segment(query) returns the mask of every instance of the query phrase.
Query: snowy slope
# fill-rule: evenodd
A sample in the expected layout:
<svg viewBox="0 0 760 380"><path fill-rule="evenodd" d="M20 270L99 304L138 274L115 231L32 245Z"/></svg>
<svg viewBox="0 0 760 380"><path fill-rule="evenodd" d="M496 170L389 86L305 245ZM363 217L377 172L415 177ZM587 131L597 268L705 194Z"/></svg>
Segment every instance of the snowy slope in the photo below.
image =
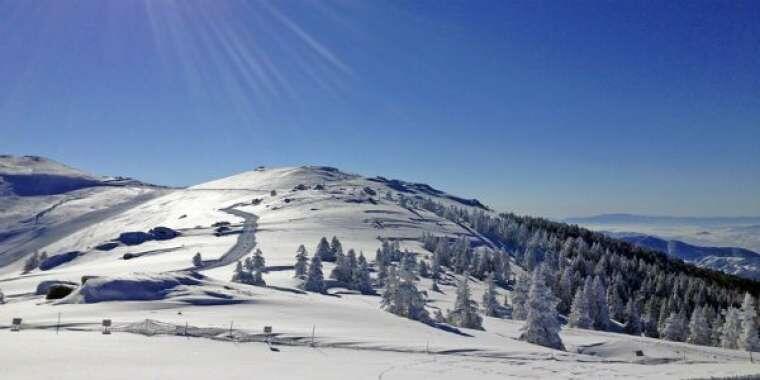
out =
<svg viewBox="0 0 760 380"><path fill-rule="evenodd" d="M522 322L486 317L483 331L463 329L460 335L381 311L378 296L362 295L333 286L326 295L299 291L292 267L297 246L305 244L311 255L320 237L338 236L345 250L352 248L372 258L383 240L393 240L422 257L430 256L418 240L423 233L470 238L473 244L489 250L493 243L466 228L424 210L402 207L398 196L433 198L438 202L490 212L477 201L460 198L425 185L378 178L367 178L326 167L293 167L255 170L184 189L157 191L133 204L119 208L90 224L61 216L56 223L62 232L47 238L44 230L37 239L37 250L53 255L76 251L73 259L47 270L20 271L22 260L0 263L0 285L8 302L0 307L0 327L7 326L12 317L23 317L25 330L16 335L0 333L0 345L16 344L35 348L35 359L67 365L55 378L82 378L90 366L96 366L113 378L205 378L224 369L228 378L250 377L252 368L274 378L332 378L349 373L352 378L493 378L518 377L569 378L586 377L661 378L760 373L760 368L747 363L746 353L609 333L564 328L561 335L568 350L564 353L517 340ZM236 261L256 247L262 250L270 270L263 275L268 287L257 287L229 282ZM47 301L34 291L41 281L64 280L79 283L83 276L96 276L63 301ZM45 374L27 364L32 353L24 349L3 356L15 364L0 366L2 378L45 378ZM178 237L129 245L113 241L123 232L148 231L160 225L180 232ZM441 293L429 291L429 310L452 308L455 287L441 283ZM282 352L263 350L261 328L272 325ZM112 202L114 198L93 193L71 202L72 210L102 196ZM101 336L99 324L104 317L114 320L114 335ZM194 253L201 252L205 264L195 273L187 271ZM219 222L229 222L233 233L217 236L215 226ZM473 280L473 295L479 300L484 290L482 284ZM195 340L173 336L186 326ZM64 328L56 338L54 328L60 315ZM118 370L127 356L132 364L127 371ZM421 279L419 289L430 289L430 279ZM147 339L131 333L168 335ZM95 249L105 243L115 243L111 250ZM645 358L633 356L635 350L644 350ZM326 275L334 265L325 262ZM309 348L313 336L317 349ZM304 373L294 367L314 369ZM501 299L509 292L499 289ZM69 222L77 228L64 229ZM346 365L334 365L337 358Z"/></svg>

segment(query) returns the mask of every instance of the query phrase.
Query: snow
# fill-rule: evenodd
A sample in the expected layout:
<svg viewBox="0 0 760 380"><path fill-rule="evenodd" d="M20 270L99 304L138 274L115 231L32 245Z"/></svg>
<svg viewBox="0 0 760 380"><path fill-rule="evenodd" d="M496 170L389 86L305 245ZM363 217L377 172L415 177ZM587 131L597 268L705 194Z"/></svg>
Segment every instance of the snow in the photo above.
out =
<svg viewBox="0 0 760 380"><path fill-rule="evenodd" d="M225 378L259 377L332 379L349 374L351 378L393 379L532 378L673 378L719 376L760 373L760 367L749 363L745 352L563 327L560 334L567 351L557 351L518 340L523 322L484 317L484 331L464 329L456 334L382 311L379 296L360 295L338 288L328 289L328 295L298 291L292 268L298 246L304 243L311 257L320 238L338 236L346 252L350 247L372 259L383 238L398 240L403 248L428 256L417 239L424 233L482 239L463 227L425 211L404 209L384 196L387 191L398 194L383 183L321 167L299 167L256 170L185 189L142 191L118 188L128 193L97 193L70 200L70 220L62 207L53 225L62 232L40 243L38 248L50 255L75 250L82 252L76 259L46 271L19 272L22 260L0 267L0 285L8 302L0 307L0 327L7 327L12 317L24 318L24 329L18 333L0 333L0 347L18 347L3 352L0 379L82 379L97 374L105 378L206 379L223 373ZM255 247L261 249L271 270L264 273L267 288L230 283L236 260ZM92 248L128 231L147 231L160 225L181 231L177 238L99 251ZM39 282L57 280L80 282L85 275L98 275L62 301L49 301L34 293ZM170 332L187 325L198 333L192 338L163 335L146 337L133 333L147 319L157 321ZM91 215L85 210L110 210L120 197L145 192L153 195L89 223L67 221ZM453 308L456 287L441 283L441 293L428 291L429 310ZM263 326L273 326L281 352L270 351L260 340ZM245 233L215 236L213 223L229 221L233 230L249 229ZM193 254L200 252L206 264L195 275L188 272ZM114 334L100 335L100 321L106 317L114 320ZM480 300L485 289L483 282L471 281L473 299ZM232 342L224 335L231 327L238 340L259 342ZM430 289L431 281L423 278L417 285L420 290ZM54 327L60 314L63 329L56 335ZM313 330L318 348L308 347ZM437 201L450 204L457 202L443 195ZM326 277L334 264L323 263ZM140 254L129 261L123 258L126 253ZM644 350L645 357L634 357L635 350ZM378 193L374 197L363 189L368 187ZM507 291L497 288L499 301ZM292 190L303 183L308 190Z"/></svg>

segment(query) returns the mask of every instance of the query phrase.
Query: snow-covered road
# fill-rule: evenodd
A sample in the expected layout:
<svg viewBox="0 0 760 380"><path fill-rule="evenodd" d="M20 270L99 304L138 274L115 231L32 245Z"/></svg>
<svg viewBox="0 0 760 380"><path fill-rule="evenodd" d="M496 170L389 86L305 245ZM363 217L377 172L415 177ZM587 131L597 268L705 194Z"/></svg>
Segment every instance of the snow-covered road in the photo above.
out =
<svg viewBox="0 0 760 380"><path fill-rule="evenodd" d="M238 236L238 240L230 249L217 259L211 260L205 260L200 271L226 266L236 262L246 256L256 245L256 239L255 235L258 217L254 214L242 211L236 208L242 204L237 204L219 210L244 219L242 230Z"/></svg>

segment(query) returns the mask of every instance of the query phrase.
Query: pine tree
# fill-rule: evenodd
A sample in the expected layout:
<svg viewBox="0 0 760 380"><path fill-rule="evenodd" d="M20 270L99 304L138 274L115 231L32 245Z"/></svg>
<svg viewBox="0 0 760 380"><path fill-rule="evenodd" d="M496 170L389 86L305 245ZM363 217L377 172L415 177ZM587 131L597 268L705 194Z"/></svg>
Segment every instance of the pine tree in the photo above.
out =
<svg viewBox="0 0 760 380"><path fill-rule="evenodd" d="M193 256L192 261L194 267L199 268L203 266L203 262L202 257L200 252L198 252Z"/></svg>
<svg viewBox="0 0 760 380"><path fill-rule="evenodd" d="M319 293L323 293L325 291L324 286L324 279L322 269L322 265L321 261L320 256L315 254L312 258L309 268L306 280L304 284L304 288L305 290Z"/></svg>
<svg viewBox="0 0 760 380"><path fill-rule="evenodd" d="M332 262L336 261L338 255L343 254L343 250L342 245L338 238L335 236L333 236L330 243L329 249L329 253L326 259L325 257L320 258L324 261L328 261Z"/></svg>
<svg viewBox="0 0 760 380"><path fill-rule="evenodd" d="M294 267L295 271L294 277L299 278L304 278L306 274L308 267L308 260L307 251L304 245L300 245L297 250L296 259L296 263Z"/></svg>
<svg viewBox="0 0 760 380"><path fill-rule="evenodd" d="M457 289L457 293L454 305L454 309L449 311L447 318L450 324L460 327L474 329L482 329L482 318L477 312L477 303L471 299L471 293L468 282L468 274L465 273L459 283Z"/></svg>
<svg viewBox="0 0 760 380"><path fill-rule="evenodd" d="M687 335L685 318L680 313L672 312L666 320L662 334L664 339L672 341L684 341Z"/></svg>
<svg viewBox="0 0 760 380"><path fill-rule="evenodd" d="M520 339L535 344L560 350L564 350L564 346L559 336L561 327L558 320L558 315L556 310L557 300L545 283L545 275L543 272L542 266L538 266L536 270L533 272L527 305L528 313L525 325L521 329Z"/></svg>
<svg viewBox="0 0 760 380"><path fill-rule="evenodd" d="M315 256L320 258L320 262L323 261L334 261L335 258L331 249L330 245L325 237L322 237L319 242L316 248L314 255Z"/></svg>
<svg viewBox="0 0 760 380"><path fill-rule="evenodd" d="M712 323L711 340L711 345L717 347L721 347L721 337L723 332L723 328L724 320L720 313L718 313Z"/></svg>
<svg viewBox="0 0 760 380"><path fill-rule="evenodd" d="M4 294L0 288L0 304L5 304L5 301Z"/></svg>
<svg viewBox="0 0 760 380"><path fill-rule="evenodd" d="M381 299L381 307L387 311L400 316L414 320L429 322L430 318L425 306L425 300L421 292L417 289L414 281L409 278L404 279L400 278L395 268L392 265L389 269L386 288Z"/></svg>
<svg viewBox="0 0 760 380"><path fill-rule="evenodd" d="M568 324L572 327L586 329L591 329L593 322L589 314L589 303L584 294L583 289L578 289L573 299Z"/></svg>
<svg viewBox="0 0 760 380"><path fill-rule="evenodd" d="M594 279L593 285L594 293L594 297L593 301L595 305L593 308L594 312L593 319L594 320L593 325L596 330L607 330L609 323L609 310L607 302L607 292L601 277L596 276Z"/></svg>
<svg viewBox="0 0 760 380"><path fill-rule="evenodd" d="M343 254L342 249L339 242L337 242L338 245L336 251L334 252L335 256L335 267L331 273L330 277L339 281L347 284L351 281L352 271L352 267L350 261L347 256ZM353 252L353 250L349 250L349 252Z"/></svg>
<svg viewBox="0 0 760 380"><path fill-rule="evenodd" d="M696 307L693 312L689 324L689 335L687 341L690 343L700 345L711 345L711 335L712 331L708 323L705 313L705 309L701 307Z"/></svg>
<svg viewBox="0 0 760 380"><path fill-rule="evenodd" d="M497 293L495 287L494 275L491 272L486 279L486 289L483 295L483 299L482 302L485 316L497 317L500 316L500 310L501 308L497 300Z"/></svg>
<svg viewBox="0 0 760 380"><path fill-rule="evenodd" d="M758 329L756 320L757 314L755 300L749 293L745 293L745 297L741 309L741 332L738 338L738 347L746 351L756 351L760 350L760 340L758 337Z"/></svg>
<svg viewBox="0 0 760 380"><path fill-rule="evenodd" d="M624 313L626 317L625 332L632 335L640 336L642 332L642 323L640 317L640 312L637 304L632 297L628 302L625 309Z"/></svg>
<svg viewBox="0 0 760 380"><path fill-rule="evenodd" d="M724 348L735 349L739 348L738 345L739 338L741 334L741 313L736 309L730 306L726 315L725 321L722 327L722 331L720 339L720 345Z"/></svg>
<svg viewBox="0 0 760 380"><path fill-rule="evenodd" d="M526 305L530 288L530 279L525 273L521 273L518 277L512 293L512 318L516 320L525 320L527 317L527 305Z"/></svg>
<svg viewBox="0 0 760 380"><path fill-rule="evenodd" d="M373 294L374 292L371 283L369 269L368 264L363 254L359 254L358 263L354 269L352 273L351 288L355 290L359 291L363 294Z"/></svg>
<svg viewBox="0 0 760 380"><path fill-rule="evenodd" d="M37 252L34 252L25 262L23 268L24 273L26 273L30 272L38 267L40 262L39 257Z"/></svg>
<svg viewBox="0 0 760 380"><path fill-rule="evenodd" d="M254 253L253 257L251 261L251 270L255 272L261 272L265 270L266 268L265 259L261 250L260 249L256 249Z"/></svg>

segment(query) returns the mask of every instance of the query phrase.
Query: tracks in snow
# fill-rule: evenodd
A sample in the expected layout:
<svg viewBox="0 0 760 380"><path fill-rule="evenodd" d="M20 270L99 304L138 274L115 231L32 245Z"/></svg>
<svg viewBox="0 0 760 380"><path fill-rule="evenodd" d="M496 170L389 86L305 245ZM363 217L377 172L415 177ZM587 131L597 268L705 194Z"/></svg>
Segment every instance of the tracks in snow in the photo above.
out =
<svg viewBox="0 0 760 380"><path fill-rule="evenodd" d="M245 257L256 245L256 241L255 234L257 226L258 217L254 214L242 211L236 208L247 204L239 203L219 210L224 212L244 219L242 232L238 236L237 242L225 253L219 259L209 260L204 260L204 264L200 271L206 270L229 265Z"/></svg>

